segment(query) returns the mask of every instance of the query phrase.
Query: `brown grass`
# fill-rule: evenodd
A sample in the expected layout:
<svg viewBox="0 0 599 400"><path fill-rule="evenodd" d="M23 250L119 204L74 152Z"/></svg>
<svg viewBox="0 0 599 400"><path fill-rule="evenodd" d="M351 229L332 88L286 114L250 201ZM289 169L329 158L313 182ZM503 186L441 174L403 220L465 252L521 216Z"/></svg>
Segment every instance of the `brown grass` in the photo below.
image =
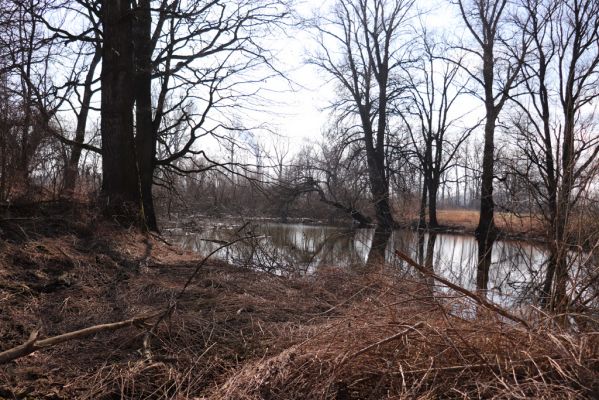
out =
<svg viewBox="0 0 599 400"><path fill-rule="evenodd" d="M538 216L530 214L516 214L505 212L495 212L495 224L507 235L542 237L543 226ZM439 209L437 212L438 221L441 226L461 230L468 233L473 233L478 226L479 218L479 211L467 209ZM398 220L403 223L413 225L418 222L418 212L413 210L411 212L403 213Z"/></svg>
<svg viewBox="0 0 599 400"><path fill-rule="evenodd" d="M599 392L598 379L597 338L591 334L579 336L544 328L533 331L525 331L500 321L490 314L471 320L456 316L465 305L462 299L453 298L440 303L432 300L427 289L415 283L404 285L396 283L390 286L382 285L365 299L355 303L339 316L307 331L306 339L273 357L250 363L231 373L225 384L211 393L211 398L241 399L371 399L387 398L400 399L476 398L511 399L515 398L562 399L594 398ZM386 282L388 277L379 276Z"/></svg>
<svg viewBox="0 0 599 400"><path fill-rule="evenodd" d="M151 339L149 348L144 347L144 331L131 328L63 344L0 366L0 398L107 399L193 399L285 399L542 398L596 398L599 394L599 338L595 321L579 326L577 332L562 329L532 310L525 311L535 330L527 331L483 311L472 319L472 303L445 291L443 297L432 296L431 287L403 272L383 267L371 271L323 268L314 276L287 278L211 262L184 294L171 318L160 324ZM104 322L111 322L168 307L198 262L197 257L134 231L123 231L109 224L95 222L76 233L66 228L53 235L36 235L30 226L25 232L26 239L4 241L0 250L0 351L23 342L34 328L40 326L44 337Z"/></svg>
<svg viewBox="0 0 599 400"><path fill-rule="evenodd" d="M522 213L518 214L506 212L495 212L495 223L505 237L543 239L546 234L546 224L539 215ZM571 213L568 231L570 242L592 247L599 239L598 235L599 227L597 220L597 210L587 207ZM438 221L441 226L459 230L469 233L474 233L478 225L479 219L479 211L462 209L442 209L437 212ZM413 211L402 215L404 216L398 220L405 224L416 224L419 216Z"/></svg>
<svg viewBox="0 0 599 400"><path fill-rule="evenodd" d="M542 226L537 216L529 215L520 215L504 212L498 212L494 214L497 227L509 233L533 235L541 233ZM469 231L474 231L478 225L479 219L479 212L476 210L450 209L438 210L438 219L440 224L450 226L462 227Z"/></svg>

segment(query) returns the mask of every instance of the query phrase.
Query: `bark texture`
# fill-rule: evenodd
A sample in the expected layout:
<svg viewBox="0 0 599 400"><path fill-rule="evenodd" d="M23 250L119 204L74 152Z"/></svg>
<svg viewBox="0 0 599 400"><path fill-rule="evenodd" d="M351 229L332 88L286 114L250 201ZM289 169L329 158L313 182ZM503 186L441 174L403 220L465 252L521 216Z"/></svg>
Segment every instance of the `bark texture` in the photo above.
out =
<svg viewBox="0 0 599 400"><path fill-rule="evenodd" d="M102 90L101 106L102 160L103 177L102 188L102 206L106 214L111 217L116 217L123 223L139 224L141 215L141 199L133 131L134 75L134 65L132 33L132 13L130 1L125 0L116 0L103 2L102 15L104 41L101 78Z"/></svg>

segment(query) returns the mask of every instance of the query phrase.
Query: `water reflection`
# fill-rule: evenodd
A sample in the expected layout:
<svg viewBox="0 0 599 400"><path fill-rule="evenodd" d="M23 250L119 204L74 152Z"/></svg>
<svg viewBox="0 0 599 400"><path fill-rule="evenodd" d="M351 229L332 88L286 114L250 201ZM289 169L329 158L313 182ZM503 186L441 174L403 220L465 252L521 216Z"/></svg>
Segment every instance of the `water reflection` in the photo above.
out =
<svg viewBox="0 0 599 400"><path fill-rule="evenodd" d="M346 229L337 227L294 224L266 223L252 224L239 233L240 226L217 224L206 224L199 232L190 233L183 230L172 230L171 235L186 248L207 254L220 246L225 242L246 234L254 235L252 239L245 240L218 252L216 256L232 263L249 266L258 266L268 270L280 272L291 271L310 272L323 265L345 266L349 267L378 262L384 258L386 262L408 270L407 266L394 256L393 249L400 249L437 273L466 288L476 289L477 244L473 236L449 234L431 234L402 230L384 233L369 229ZM529 298L543 275L546 253L542 247L527 243L511 241L497 241L494 246L489 282L491 300L502 301Z"/></svg>
<svg viewBox="0 0 599 400"><path fill-rule="evenodd" d="M363 249L368 251L366 265L376 265L385 262L388 245L392 232L387 230L376 229L372 234L371 244L368 249Z"/></svg>

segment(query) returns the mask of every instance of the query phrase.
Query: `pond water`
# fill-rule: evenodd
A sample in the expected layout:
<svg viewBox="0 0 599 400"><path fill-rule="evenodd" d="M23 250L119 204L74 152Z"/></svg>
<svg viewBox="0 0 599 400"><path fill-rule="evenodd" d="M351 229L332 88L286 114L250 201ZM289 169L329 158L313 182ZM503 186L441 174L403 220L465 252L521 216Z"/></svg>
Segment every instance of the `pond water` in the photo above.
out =
<svg viewBox="0 0 599 400"><path fill-rule="evenodd" d="M279 273L309 273L322 266L328 265L349 267L366 264L376 237L374 229L352 229L329 226L256 222L243 225L217 222L207 222L192 232L182 228L169 229L169 237L187 249L196 251L204 255L217 251L213 256L235 264L260 268ZM474 289L476 284L477 244L473 236L453 234L420 234L410 230L396 230L388 237L383 237L386 262L407 270L407 265L393 255L395 249L403 251L422 264L432 267L436 273L466 288ZM494 246L492 263L489 280L490 296L495 301L512 304L530 299L541 280L547 255L543 247L537 244L515 241L497 241ZM240 240L233 245L218 249L231 240Z"/></svg>

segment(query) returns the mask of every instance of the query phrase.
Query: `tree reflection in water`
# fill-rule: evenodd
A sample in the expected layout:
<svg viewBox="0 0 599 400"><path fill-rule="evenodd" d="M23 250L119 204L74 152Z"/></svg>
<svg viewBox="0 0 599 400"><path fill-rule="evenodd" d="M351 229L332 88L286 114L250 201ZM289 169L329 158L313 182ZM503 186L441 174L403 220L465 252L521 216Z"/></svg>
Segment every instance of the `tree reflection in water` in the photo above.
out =
<svg viewBox="0 0 599 400"><path fill-rule="evenodd" d="M408 230L396 230L392 232L377 232L373 229L352 229L336 227L296 224L264 223L254 223L245 228L260 238L240 242L218 253L217 257L238 265L259 268L280 274L293 273L310 273L322 266L348 267L370 265L384 261L400 268L406 268L393 255L394 248L401 250L437 273L468 289L475 289L477 249L476 242L472 236L440 233L436 234L420 233ZM542 247L525 242L499 241L495 244L489 287L491 300L503 301L503 297L527 299L538 286L537 280L542 276L547 253ZM171 237L186 248L207 254L225 242L237 237L245 232L239 232L239 225L215 222L205 224L199 231L171 230Z"/></svg>
<svg viewBox="0 0 599 400"><path fill-rule="evenodd" d="M392 231L383 229L376 228L372 235L372 240L366 263L369 266L373 266L380 265L386 262L386 253L390 237L391 237Z"/></svg>

